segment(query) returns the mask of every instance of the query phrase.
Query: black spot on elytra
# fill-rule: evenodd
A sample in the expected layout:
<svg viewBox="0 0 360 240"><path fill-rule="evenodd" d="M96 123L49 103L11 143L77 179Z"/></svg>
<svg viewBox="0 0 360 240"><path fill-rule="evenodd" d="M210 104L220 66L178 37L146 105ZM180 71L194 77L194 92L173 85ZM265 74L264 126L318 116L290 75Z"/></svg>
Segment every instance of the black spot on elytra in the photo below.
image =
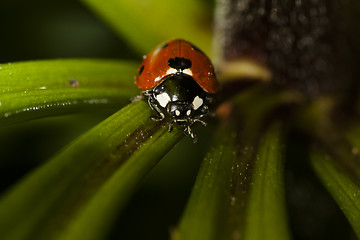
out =
<svg viewBox="0 0 360 240"><path fill-rule="evenodd" d="M144 65L142 65L139 71L138 75L140 76L142 73L144 69Z"/></svg>
<svg viewBox="0 0 360 240"><path fill-rule="evenodd" d="M180 69L182 70L190 68L192 66L192 62L188 59L176 57L174 58L170 58L168 61L168 65L172 68L179 70Z"/></svg>
<svg viewBox="0 0 360 240"><path fill-rule="evenodd" d="M192 48L197 51L203 54L204 54L204 52L196 46L192 44L191 43Z"/></svg>

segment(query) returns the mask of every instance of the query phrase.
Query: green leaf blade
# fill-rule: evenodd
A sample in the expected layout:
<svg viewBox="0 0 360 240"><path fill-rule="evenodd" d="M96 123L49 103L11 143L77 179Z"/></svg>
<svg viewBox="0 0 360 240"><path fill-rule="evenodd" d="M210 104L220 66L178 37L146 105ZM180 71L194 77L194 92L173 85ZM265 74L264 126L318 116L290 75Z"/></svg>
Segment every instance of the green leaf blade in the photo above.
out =
<svg viewBox="0 0 360 240"><path fill-rule="evenodd" d="M360 215L360 187L350 178L348 173L342 168L336 165L333 159L328 155L320 151L313 150L311 157L311 163L313 168L318 176L325 187L330 193L341 209L347 218L349 222L353 228L357 236L360 237L360 221L359 223Z"/></svg>
<svg viewBox="0 0 360 240"><path fill-rule="evenodd" d="M283 169L284 167L281 131L278 126L269 129L256 151L257 131L252 132L252 137L239 138L236 134L235 126L229 127L221 129L216 137L212 148L203 162L196 183L184 214L179 225L179 229L174 232L173 239L208 239L230 239L234 238L255 239L290 239L285 208Z"/></svg>
<svg viewBox="0 0 360 240"><path fill-rule="evenodd" d="M245 230L245 239L249 239L254 240L259 239L290 239L289 230L287 224L287 220L285 206L284 181L284 172L283 145L281 137L281 131L277 125L268 130L258 148L255 162L253 168L252 185L248 202L249 202L247 213L247 226Z"/></svg>
<svg viewBox="0 0 360 240"><path fill-rule="evenodd" d="M103 215L102 218L79 218L85 220L85 225L91 222L104 228L111 226L100 223L103 221L109 223L114 216L114 209L120 209L124 204L146 173L152 169L156 163L184 134L177 127L170 133L158 123L148 119L153 112L145 102L139 101L129 105L101 123L77 139L50 161L33 172L19 183L0 200L0 235L9 239L27 239L33 237L46 239L59 237L66 232L66 239L79 239L72 236L78 231L71 230L73 221L85 209L93 214ZM105 207L108 211L99 211L97 204L91 205L95 201L113 202L111 206ZM105 232L101 229L95 228L94 236ZM81 229L87 228L83 224ZM106 200L104 196L110 196ZM110 188L106 187L110 183Z"/></svg>
<svg viewBox="0 0 360 240"><path fill-rule="evenodd" d="M143 144L140 149L130 156L125 163L99 190L90 200L84 208L80 210L78 214L72 219L68 229L58 239L68 240L84 238L91 240L102 239L107 235L109 230L116 218L118 213L125 205L141 181L157 163L184 135L181 131L168 132L166 127L152 136L151 140Z"/></svg>
<svg viewBox="0 0 360 240"><path fill-rule="evenodd" d="M213 147L209 152L202 165L194 188L185 212L181 220L178 231L174 233L173 239L227 239L243 237L245 239L290 239L285 208L285 204L283 170L284 166L282 141L280 128L276 125L268 130L256 151L256 130L251 138L241 138L241 144L235 143L239 141L234 127L225 128L216 135Z"/></svg>
<svg viewBox="0 0 360 240"><path fill-rule="evenodd" d="M200 169L193 191L179 226L179 230L174 234L173 239L188 239L186 240L196 239L201 240L220 239L219 228L226 212L226 203L228 200L230 188L229 187L229 172L233 166L234 158L236 151L233 138L229 138L229 134L231 134L231 130L223 128L219 131L215 137L215 141L211 149L205 158Z"/></svg>
<svg viewBox="0 0 360 240"><path fill-rule="evenodd" d="M131 97L137 96L138 91L133 82L133 78L137 70L137 64L130 62L107 60L79 59L67 59L63 60L54 60L27 62L0 65L0 121L4 122L19 121L50 115L65 113L86 107L123 105L127 103Z"/></svg>

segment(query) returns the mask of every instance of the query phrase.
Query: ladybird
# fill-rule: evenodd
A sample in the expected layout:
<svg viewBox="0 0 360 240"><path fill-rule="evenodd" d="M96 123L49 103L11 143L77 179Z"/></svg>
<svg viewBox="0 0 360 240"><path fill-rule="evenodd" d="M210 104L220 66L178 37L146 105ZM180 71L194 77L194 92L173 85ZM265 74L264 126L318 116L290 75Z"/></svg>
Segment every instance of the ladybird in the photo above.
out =
<svg viewBox="0 0 360 240"><path fill-rule="evenodd" d="M160 121L166 118L170 118L169 131L171 131L175 123L185 127L184 132L196 140L196 136L190 127L197 121L206 127L206 123L201 119L209 112L209 106L213 101L213 95L218 91L220 86L217 80L212 63L206 55L198 48L189 42L181 39L176 39L161 44L144 57L135 80L137 87L143 91L143 95L147 98L148 103L155 112L157 116L152 118L153 120Z"/></svg>

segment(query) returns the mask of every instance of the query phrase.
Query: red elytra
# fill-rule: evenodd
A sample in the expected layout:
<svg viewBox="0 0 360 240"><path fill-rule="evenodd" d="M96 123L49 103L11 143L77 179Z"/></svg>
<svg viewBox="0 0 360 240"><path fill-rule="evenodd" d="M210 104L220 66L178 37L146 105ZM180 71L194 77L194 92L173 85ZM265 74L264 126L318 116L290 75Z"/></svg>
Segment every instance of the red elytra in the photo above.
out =
<svg viewBox="0 0 360 240"><path fill-rule="evenodd" d="M215 76L213 65L207 56L200 50L188 41L176 39L161 44L149 53L144 59L140 66L135 82L138 87L143 90L147 90L151 89L163 81L165 77L175 73L167 70L171 69L168 63L169 59L177 57L191 60L191 66L190 68L192 75L191 75L203 90L209 93L214 93L218 91L220 85Z"/></svg>

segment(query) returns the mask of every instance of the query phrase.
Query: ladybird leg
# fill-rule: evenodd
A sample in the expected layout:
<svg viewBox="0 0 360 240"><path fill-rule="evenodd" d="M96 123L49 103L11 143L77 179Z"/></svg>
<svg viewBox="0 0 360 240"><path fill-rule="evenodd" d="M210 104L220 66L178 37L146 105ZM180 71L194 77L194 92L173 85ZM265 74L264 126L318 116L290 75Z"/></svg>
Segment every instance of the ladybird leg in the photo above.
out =
<svg viewBox="0 0 360 240"><path fill-rule="evenodd" d="M197 138L197 137L194 133L190 127L190 125L187 125L187 126L184 131L184 132L186 135L190 135L193 140L194 143L196 143L198 139Z"/></svg>
<svg viewBox="0 0 360 240"><path fill-rule="evenodd" d="M184 130L184 134L187 135L189 135L188 130L188 128L185 128Z"/></svg>
<svg viewBox="0 0 360 240"><path fill-rule="evenodd" d="M197 118L193 120L193 123L198 122L200 122L204 127L208 124L207 123L200 119L197 119Z"/></svg>
<svg viewBox="0 0 360 240"><path fill-rule="evenodd" d="M152 92L153 94L152 90L147 90L142 92L143 95L148 97L152 96Z"/></svg>
<svg viewBox="0 0 360 240"><path fill-rule="evenodd" d="M161 109L159 109L155 100L154 101L153 92L152 90L145 90L147 91L143 91L143 95L147 97L148 97L148 103L152 110L154 110L158 116L156 117L152 117L150 118L154 121L160 121L164 119L165 117L164 113L162 113Z"/></svg>
<svg viewBox="0 0 360 240"><path fill-rule="evenodd" d="M151 117L152 120L157 121L162 121L165 117L164 113L162 113L160 109L157 105L152 96L151 94L148 98L148 103L153 110L155 111L158 116L156 117Z"/></svg>
<svg viewBox="0 0 360 240"><path fill-rule="evenodd" d="M173 127L174 121L173 121L169 123L169 131L170 133L173 129Z"/></svg>

